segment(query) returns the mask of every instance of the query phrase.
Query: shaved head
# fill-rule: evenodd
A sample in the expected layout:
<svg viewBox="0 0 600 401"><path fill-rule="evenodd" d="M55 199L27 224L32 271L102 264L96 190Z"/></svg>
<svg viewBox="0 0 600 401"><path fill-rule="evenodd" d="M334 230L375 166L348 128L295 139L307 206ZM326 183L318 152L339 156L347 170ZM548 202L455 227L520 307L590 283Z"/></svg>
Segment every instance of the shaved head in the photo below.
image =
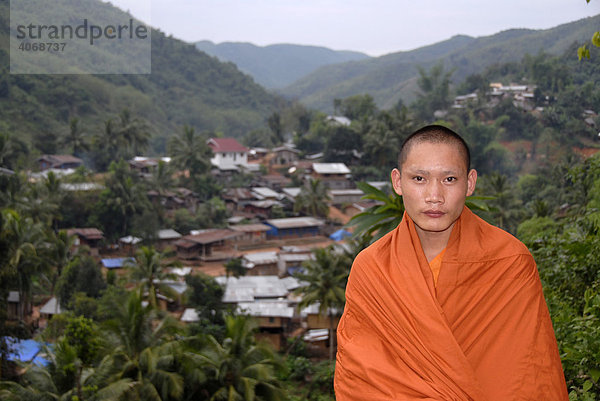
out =
<svg viewBox="0 0 600 401"><path fill-rule="evenodd" d="M465 162L466 172L469 172L470 168L470 153L467 143L456 132L446 127L439 125L428 125L417 130L406 139L402 145L398 158L398 169L402 172L402 167L406 160L410 151L414 145L425 142L437 144L446 144L455 146L461 155Z"/></svg>

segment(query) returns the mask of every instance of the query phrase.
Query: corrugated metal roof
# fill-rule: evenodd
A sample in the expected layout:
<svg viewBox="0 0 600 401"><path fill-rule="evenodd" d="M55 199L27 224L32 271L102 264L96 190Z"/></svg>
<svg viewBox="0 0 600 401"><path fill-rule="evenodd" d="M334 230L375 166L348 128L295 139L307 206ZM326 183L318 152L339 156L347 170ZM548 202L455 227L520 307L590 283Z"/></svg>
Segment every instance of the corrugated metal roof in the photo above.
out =
<svg viewBox="0 0 600 401"><path fill-rule="evenodd" d="M18 291L9 291L8 297L7 298L7 302L16 303L20 302L20 296Z"/></svg>
<svg viewBox="0 0 600 401"><path fill-rule="evenodd" d="M225 293L223 298L223 302L228 303L253 302L257 299L261 299L270 298L274 299L281 298L286 298L290 291L289 288L293 286L293 280L297 280L293 278L280 279L278 276L243 276L238 278L234 277L227 278L222 276L216 278L217 282L225 287Z"/></svg>
<svg viewBox="0 0 600 401"><path fill-rule="evenodd" d="M238 313L245 313L257 317L277 317L292 318L294 314L294 308L290 306L285 302L243 302L238 304Z"/></svg>
<svg viewBox="0 0 600 401"><path fill-rule="evenodd" d="M102 239L103 237L103 232L100 230L96 228L71 228L66 230L68 236L75 235L77 235L83 237L87 239Z"/></svg>
<svg viewBox="0 0 600 401"><path fill-rule="evenodd" d="M108 269L121 268L126 264L129 263L135 264L135 259L132 257L121 257L119 258L111 258L101 259L101 262L104 267Z"/></svg>
<svg viewBox="0 0 600 401"><path fill-rule="evenodd" d="M320 226L324 224L322 220L311 217L294 217L296 218L291 218L271 219L264 221L268 224L279 229L290 228L312 227L316 226Z"/></svg>
<svg viewBox="0 0 600 401"><path fill-rule="evenodd" d="M350 195L355 195L360 196L365 195L363 191L359 189L333 189L329 190L330 194L335 196Z"/></svg>
<svg viewBox="0 0 600 401"><path fill-rule="evenodd" d="M282 195L279 193L267 187L253 187L252 189L251 187L251 192L255 194L260 199L269 199L267 198L275 199L279 199Z"/></svg>
<svg viewBox="0 0 600 401"><path fill-rule="evenodd" d="M208 244L235 237L236 237L242 234L233 230L227 229L207 229L195 234L189 235L182 237L182 241L183 240L190 242L198 243L203 244Z"/></svg>
<svg viewBox="0 0 600 401"><path fill-rule="evenodd" d="M182 237L182 235L176 231L172 229L162 229L157 232L157 235L158 239L164 240L173 239L177 239Z"/></svg>
<svg viewBox="0 0 600 401"><path fill-rule="evenodd" d="M180 319L183 322L198 322L200 319L195 308L186 308L183 313Z"/></svg>
<svg viewBox="0 0 600 401"><path fill-rule="evenodd" d="M244 260L249 264L257 265L258 264L267 264L276 263L278 259L277 252L275 251L267 251L261 252L250 253L243 255L242 259Z"/></svg>
<svg viewBox="0 0 600 401"><path fill-rule="evenodd" d="M349 174L350 172L349 168L343 163L313 163L313 170L320 174Z"/></svg>
<svg viewBox="0 0 600 401"><path fill-rule="evenodd" d="M271 229L272 228L264 224L258 223L256 224L251 224L235 225L228 227L231 229L235 231L244 232L252 232L267 231Z"/></svg>
<svg viewBox="0 0 600 401"><path fill-rule="evenodd" d="M291 187L289 188L283 188L282 190L285 195L287 195L293 199L297 197L300 193L301 192L301 188L297 187Z"/></svg>
<svg viewBox="0 0 600 401"><path fill-rule="evenodd" d="M62 312L60 305L56 297L52 297L49 301L40 308L40 314L49 314L47 315L61 314Z"/></svg>

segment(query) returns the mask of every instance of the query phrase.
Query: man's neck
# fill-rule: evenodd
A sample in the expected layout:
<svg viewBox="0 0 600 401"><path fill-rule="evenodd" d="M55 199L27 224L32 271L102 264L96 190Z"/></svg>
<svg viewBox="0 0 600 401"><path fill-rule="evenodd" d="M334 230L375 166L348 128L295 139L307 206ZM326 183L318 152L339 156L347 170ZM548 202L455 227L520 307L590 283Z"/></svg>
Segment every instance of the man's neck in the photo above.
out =
<svg viewBox="0 0 600 401"><path fill-rule="evenodd" d="M448 243L454 223L450 228L442 232L430 232L421 230L419 227L415 227L420 240L422 248L424 252L428 262L430 262L441 252L445 249Z"/></svg>

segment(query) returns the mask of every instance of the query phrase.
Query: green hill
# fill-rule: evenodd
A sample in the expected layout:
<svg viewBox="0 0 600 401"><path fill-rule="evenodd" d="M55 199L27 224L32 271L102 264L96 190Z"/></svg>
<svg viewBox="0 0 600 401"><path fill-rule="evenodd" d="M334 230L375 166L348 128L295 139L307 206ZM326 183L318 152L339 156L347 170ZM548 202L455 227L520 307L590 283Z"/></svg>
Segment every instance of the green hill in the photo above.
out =
<svg viewBox="0 0 600 401"><path fill-rule="evenodd" d="M322 47L287 44L278 44L261 47L248 43L227 42L216 44L209 41L201 41L196 43L197 48L224 61L230 61L237 65L240 70L249 74L260 84L270 89L282 88L307 75L322 66L350 61L367 59L370 57L364 53L349 51L337 51Z"/></svg>
<svg viewBox="0 0 600 401"><path fill-rule="evenodd" d="M401 98L406 104L414 100L417 88L418 65L427 69L442 61L447 71L454 68L453 83L460 83L466 76L479 71L492 64L520 60L526 53L535 54L542 50L551 54L561 54L575 42L587 41L600 25L600 15L545 30L513 29L501 32L491 36L475 38L464 36L457 36L445 41L411 51L394 53L367 60L350 62L323 67L279 91L287 97L298 99L308 106L327 111L331 111L334 99L364 93L372 94L379 107L390 108Z"/></svg>
<svg viewBox="0 0 600 401"><path fill-rule="evenodd" d="M69 118L78 117L88 134L103 129L103 122L128 107L133 116L146 119L153 128L155 151L163 151L165 138L185 124L193 126L200 131L221 131L227 135L240 136L250 130L263 126L267 117L281 100L264 89L230 63L224 63L198 50L193 45L165 36L161 31L151 30L151 74L47 75L23 75L9 74L9 6L7 0L0 0L0 132L8 132L34 142L49 136L57 136L67 131ZM85 3L86 17L105 22L115 15L128 17L125 13L109 4L94 0L77 0L76 4ZM100 62L111 55L94 46L83 56L90 57L90 62ZM70 16L71 20L77 20L77 16Z"/></svg>

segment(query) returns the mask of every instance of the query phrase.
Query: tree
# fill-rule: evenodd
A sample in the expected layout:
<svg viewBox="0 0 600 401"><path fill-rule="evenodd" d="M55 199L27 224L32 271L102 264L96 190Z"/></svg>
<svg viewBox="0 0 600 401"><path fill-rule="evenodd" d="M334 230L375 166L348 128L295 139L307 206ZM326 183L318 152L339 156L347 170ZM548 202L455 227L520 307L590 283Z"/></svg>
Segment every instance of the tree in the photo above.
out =
<svg viewBox="0 0 600 401"><path fill-rule="evenodd" d="M579 47L577 52L579 60L580 60L584 58L590 59L590 52L588 47L584 44L583 46ZM597 47L600 47L600 31L596 31L592 36L591 41L592 44ZM589 4L591 0L587 0L585 1Z"/></svg>
<svg viewBox="0 0 600 401"><path fill-rule="evenodd" d="M90 150L90 145L88 141L87 135L81 127L79 118L72 118L69 122L69 130L62 140L62 144L70 149L71 149L73 155L79 157L82 153Z"/></svg>
<svg viewBox="0 0 600 401"><path fill-rule="evenodd" d="M372 96L368 94L364 94L360 95L356 95L341 99L334 99L334 107L336 112L352 120L359 120L368 119L374 116L377 110L377 107Z"/></svg>
<svg viewBox="0 0 600 401"><path fill-rule="evenodd" d="M126 108L121 111L118 117L118 132L123 138L129 152L129 153L138 154L138 152L144 151L149 146L150 133L148 125L145 121L138 118L132 118L130 110Z"/></svg>
<svg viewBox="0 0 600 401"><path fill-rule="evenodd" d="M180 134L172 136L169 142L169 151L173 156L172 163L181 170L188 170L191 178L204 174L210 170L210 160L212 156L212 152L206 143L206 138L196 134L193 127L185 126Z"/></svg>
<svg viewBox="0 0 600 401"><path fill-rule="evenodd" d="M207 381L206 385L211 395L210 400L272 401L283 400L284 395L275 376L275 368L279 365L272 350L267 345L255 344L254 333L257 324L247 316L227 316L226 321L226 331L225 338L221 344L213 336L208 336L208 341L206 345L200 352L207 374Z"/></svg>
<svg viewBox="0 0 600 401"><path fill-rule="evenodd" d="M443 63L439 63L431 68L428 73L423 67L418 67L419 75L417 83L420 90L417 101L413 105L413 107L419 117L425 121L431 121L436 110L446 110L450 103L450 78L454 71L452 70L445 73Z"/></svg>
<svg viewBox="0 0 600 401"><path fill-rule="evenodd" d="M302 212L310 216L321 217L327 217L329 210L328 201L331 199L327 193L327 189L321 180L316 179L309 181L308 185L302 187L299 194L296 198L294 205L294 212Z"/></svg>
<svg viewBox="0 0 600 401"><path fill-rule="evenodd" d="M225 263L225 267L227 276L228 277L231 275L237 278L246 274L247 270L243 265L242 263L242 259L240 258L233 258L231 259Z"/></svg>
<svg viewBox="0 0 600 401"><path fill-rule="evenodd" d="M137 252L136 257L136 261L128 267L131 271L131 275L134 281L138 282L142 291L146 290L148 294L148 303L153 308L157 308L157 300L156 302L157 291L160 287L161 293L172 295L173 291L169 287L162 283L165 280L175 277L164 269L170 265L175 265L172 263L165 263L163 254L157 251L152 247L142 246Z"/></svg>
<svg viewBox="0 0 600 401"><path fill-rule="evenodd" d="M345 303L345 288L350 270L351 260L347 258L346 254L330 246L326 248L319 248L312 251L316 259L306 261L302 263L303 271L294 275L299 281L308 283L293 291L301 295L302 299L299 304L299 308L303 308L315 304L319 304L319 313L324 316L328 316L330 325L329 331L330 361L333 360L334 344L334 316L340 313Z"/></svg>
<svg viewBox="0 0 600 401"><path fill-rule="evenodd" d="M97 262L89 255L80 254L69 263L63 270L58 280L56 288L56 294L62 306L69 309L74 295L79 292L83 293L89 297L96 298L100 297L101 293L107 286Z"/></svg>

